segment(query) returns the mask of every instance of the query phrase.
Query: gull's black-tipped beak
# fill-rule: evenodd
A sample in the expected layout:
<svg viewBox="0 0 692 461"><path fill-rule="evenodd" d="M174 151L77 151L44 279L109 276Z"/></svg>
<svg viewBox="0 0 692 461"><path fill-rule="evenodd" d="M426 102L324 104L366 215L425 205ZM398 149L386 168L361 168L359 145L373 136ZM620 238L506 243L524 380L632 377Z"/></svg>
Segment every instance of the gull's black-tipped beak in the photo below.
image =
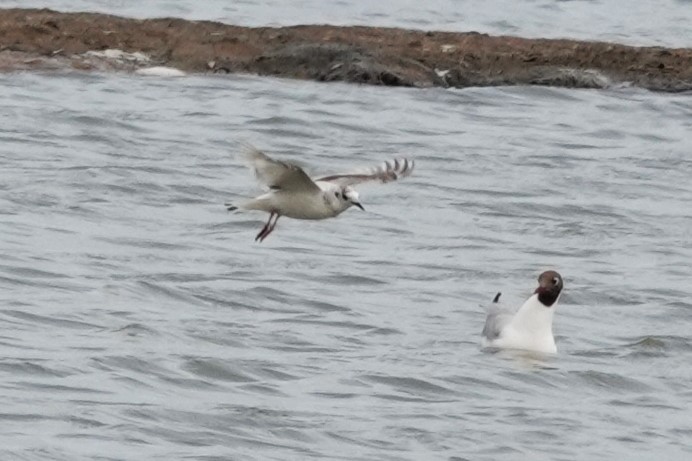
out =
<svg viewBox="0 0 692 461"><path fill-rule="evenodd" d="M357 206L359 208L363 211L365 211L364 207L358 202L353 202L353 205Z"/></svg>

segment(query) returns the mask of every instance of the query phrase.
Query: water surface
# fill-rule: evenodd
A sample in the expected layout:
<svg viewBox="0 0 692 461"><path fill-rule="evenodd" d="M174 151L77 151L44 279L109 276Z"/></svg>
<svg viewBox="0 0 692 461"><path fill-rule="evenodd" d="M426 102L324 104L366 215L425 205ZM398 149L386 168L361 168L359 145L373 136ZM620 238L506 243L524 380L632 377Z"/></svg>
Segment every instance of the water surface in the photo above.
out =
<svg viewBox="0 0 692 461"><path fill-rule="evenodd" d="M0 76L3 93L0 114L0 294L1 458L66 460L93 459L290 459L409 460L436 459L687 459L691 454L692 351L690 290L692 98L625 89L602 91L515 87L459 90L415 90L240 77L141 78L121 75L16 73ZM263 214L227 214L221 204L259 192L250 173L234 158L238 141L250 142L283 159L299 162L312 172L335 172L397 156L411 156L419 163L415 175L397 184L360 188L367 213L354 209L333 220L316 223L281 219L276 230L261 246L252 240L266 218ZM478 348L486 304L497 291L517 306L532 290L539 273L548 267L561 271L567 283L555 324L560 354L548 359L489 353Z"/></svg>

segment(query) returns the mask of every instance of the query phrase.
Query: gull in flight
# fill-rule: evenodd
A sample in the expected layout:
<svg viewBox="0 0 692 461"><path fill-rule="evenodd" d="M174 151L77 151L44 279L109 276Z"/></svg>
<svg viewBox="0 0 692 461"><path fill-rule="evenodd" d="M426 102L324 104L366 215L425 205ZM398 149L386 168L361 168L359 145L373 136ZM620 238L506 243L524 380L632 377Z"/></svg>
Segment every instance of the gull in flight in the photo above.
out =
<svg viewBox="0 0 692 461"><path fill-rule="evenodd" d="M557 352L552 330L553 317L557 303L563 288L563 280L560 274L552 270L542 272L538 279L539 285L532 296L530 296L516 312L501 307L498 303L501 293L497 293L489 310L482 334L483 347L507 349L519 349L548 354L553 354Z"/></svg>
<svg viewBox="0 0 692 461"><path fill-rule="evenodd" d="M311 179L300 166L273 159L254 147L246 147L245 155L259 182L270 190L255 198L238 204L226 203L228 211L241 210L257 210L269 213L269 219L257 235L255 240L261 242L274 230L279 217L284 216L296 219L320 220L335 217L352 206L365 210L359 200L359 195L351 186L368 181L391 182L410 175L414 167L413 159L395 159L374 167L358 170L351 173L337 174Z"/></svg>

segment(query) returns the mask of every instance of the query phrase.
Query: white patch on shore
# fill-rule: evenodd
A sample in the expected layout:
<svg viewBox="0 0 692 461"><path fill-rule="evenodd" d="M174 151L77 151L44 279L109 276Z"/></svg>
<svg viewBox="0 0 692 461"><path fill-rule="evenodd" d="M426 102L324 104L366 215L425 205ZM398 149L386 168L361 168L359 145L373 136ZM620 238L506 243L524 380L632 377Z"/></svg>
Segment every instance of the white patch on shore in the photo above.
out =
<svg viewBox="0 0 692 461"><path fill-rule="evenodd" d="M187 75L185 72L175 68L160 66L153 67L137 69L134 74L145 76L168 77L182 77Z"/></svg>
<svg viewBox="0 0 692 461"><path fill-rule="evenodd" d="M107 50L95 51L88 51L83 55L87 57L92 57L123 62L142 64L150 62L150 58L145 54L141 52L136 52L130 53L117 49L105 49Z"/></svg>

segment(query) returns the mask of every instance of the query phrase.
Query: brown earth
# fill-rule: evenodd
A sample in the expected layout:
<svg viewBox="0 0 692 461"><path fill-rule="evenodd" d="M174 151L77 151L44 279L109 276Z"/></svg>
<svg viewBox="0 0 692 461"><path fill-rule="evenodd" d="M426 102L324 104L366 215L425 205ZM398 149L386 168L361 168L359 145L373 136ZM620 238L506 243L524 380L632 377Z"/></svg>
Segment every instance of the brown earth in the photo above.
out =
<svg viewBox="0 0 692 461"><path fill-rule="evenodd" d="M44 9L0 9L0 71L31 69L133 70L156 65L173 67L189 72L237 72L326 81L343 81L381 85L426 87L431 86L457 87L530 84L590 88L626 83L657 91L692 91L692 49L671 49L659 47L634 47L610 43L494 36L472 32L465 33L433 32L373 27L299 26L275 28L247 28L206 21L191 21L169 18L142 20L92 13L62 13ZM151 60L104 58L88 51L119 49L130 53L142 52Z"/></svg>

